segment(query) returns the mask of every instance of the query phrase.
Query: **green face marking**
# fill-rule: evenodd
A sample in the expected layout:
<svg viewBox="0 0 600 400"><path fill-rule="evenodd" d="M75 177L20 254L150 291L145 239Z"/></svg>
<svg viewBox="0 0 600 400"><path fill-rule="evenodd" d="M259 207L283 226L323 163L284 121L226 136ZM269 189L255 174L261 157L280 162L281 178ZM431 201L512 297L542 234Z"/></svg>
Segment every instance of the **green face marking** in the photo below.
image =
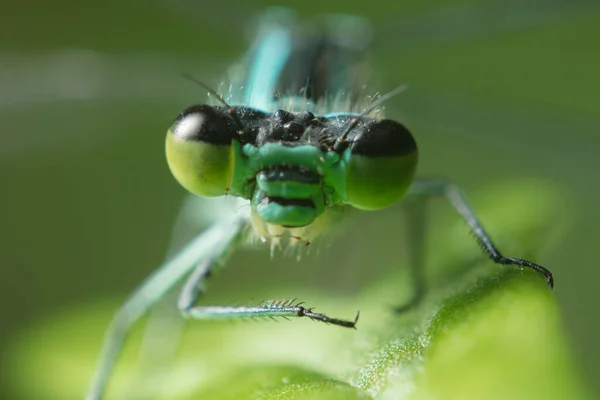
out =
<svg viewBox="0 0 600 400"><path fill-rule="evenodd" d="M316 117L310 113L292 113L280 110L274 113L265 113L244 107L228 108L204 106L194 106L183 112L168 130L166 145L169 165L175 177L186 189L200 196L215 196L230 194L250 200L253 212L263 223L288 228L295 228L309 225L333 206L347 204L359 209L372 210L386 207L397 201L406 191L414 175L417 162L417 148L411 134L403 125L390 120L376 120L363 118L348 132L348 123L355 115L337 115L333 117ZM342 136L341 145L332 146Z"/></svg>

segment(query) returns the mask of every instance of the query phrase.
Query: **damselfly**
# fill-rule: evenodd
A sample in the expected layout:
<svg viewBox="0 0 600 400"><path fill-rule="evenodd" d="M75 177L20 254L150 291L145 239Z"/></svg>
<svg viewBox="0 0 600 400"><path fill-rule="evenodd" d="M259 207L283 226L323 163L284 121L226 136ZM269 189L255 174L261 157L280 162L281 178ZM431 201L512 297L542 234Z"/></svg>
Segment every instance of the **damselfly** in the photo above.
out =
<svg viewBox="0 0 600 400"><path fill-rule="evenodd" d="M457 187L448 180L415 178L418 154L416 141L410 131L400 123L383 117L381 103L403 87L365 104L362 84L359 79L363 71L362 54L368 41L369 27L361 18L337 15L298 25L290 11L274 8L265 13L260 22L256 40L248 55L249 67L231 69L229 94L224 97L209 89L218 104L192 106L181 113L168 130L166 142L167 161L176 179L190 192L203 197L233 196L249 206L236 208L194 239L179 253L147 279L117 313L107 333L99 364L87 400L100 399L130 328L157 301L180 280L188 276L180 295L178 305L181 312L190 319L238 318L251 316L304 317L344 327L355 328L358 318L344 319L315 312L298 301L269 301L249 306L197 306L196 302L203 291L203 284L216 266L249 237L275 246L283 241L290 246L307 246L348 211L354 209L369 211L383 209L405 198L445 197L464 220L487 256L497 264L530 268L540 273L553 286L552 274L544 267L522 259L503 256L494 244ZM421 297L422 291L416 289L413 303Z"/></svg>

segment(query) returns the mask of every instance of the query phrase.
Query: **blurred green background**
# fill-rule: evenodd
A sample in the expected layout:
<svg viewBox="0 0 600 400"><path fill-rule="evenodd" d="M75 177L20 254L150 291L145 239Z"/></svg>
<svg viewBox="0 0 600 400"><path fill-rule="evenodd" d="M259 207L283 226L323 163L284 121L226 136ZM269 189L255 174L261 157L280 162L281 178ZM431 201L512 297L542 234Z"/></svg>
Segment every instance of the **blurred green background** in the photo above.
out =
<svg viewBox="0 0 600 400"><path fill-rule="evenodd" d="M185 70L216 86L221 81L222 71L245 51L245 24L257 11L276 2L192 1L180 0L79 2L59 1L3 4L0 16L0 119L1 207L0 354L5 355L23 333L34 329L61 310L103 299L122 299L162 261L183 191L171 177L164 160L164 132L174 116L187 105L205 101L204 91L179 76ZM556 217L556 227L543 235L534 259L554 271L557 296L576 357L580 360L590 383L600 390L600 356L597 281L600 277L596 253L599 238L600 214L599 108L600 71L600 5L595 1L461 1L439 0L424 2L371 1L362 3L305 0L294 6L303 16L339 11L364 15L375 22L375 41L372 54L377 73L378 89L387 90L408 81L411 90L387 103L388 116L403 120L416 135L421 151L421 173L451 176L469 193L498 180L529 177L553 183L566 198L564 211ZM235 261L227 275L233 289L261 280L276 284L291 276L295 263L278 256L279 270L265 269L268 278L257 273L269 257L257 252ZM358 266L346 266L352 257L344 258L332 271L321 271L327 291L356 291L365 279L374 279ZM0 398L18 399L10 382L0 382ZM12 364L3 357L1 379L8 379ZM396 232L392 225L381 242L393 245ZM311 278L294 278L294 284L313 285ZM322 268L312 257L301 268ZM378 248L378 258L390 257Z"/></svg>

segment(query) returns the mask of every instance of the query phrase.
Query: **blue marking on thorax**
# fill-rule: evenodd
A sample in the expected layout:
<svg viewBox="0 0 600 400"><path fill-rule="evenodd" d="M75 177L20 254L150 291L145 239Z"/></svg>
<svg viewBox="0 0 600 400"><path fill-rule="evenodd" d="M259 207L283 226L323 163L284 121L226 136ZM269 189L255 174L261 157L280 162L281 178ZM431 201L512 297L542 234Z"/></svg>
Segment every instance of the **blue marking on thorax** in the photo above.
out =
<svg viewBox="0 0 600 400"><path fill-rule="evenodd" d="M271 111L275 93L275 89L281 73L292 51L292 41L291 32L280 24L266 21L267 27L263 28L264 33L258 37L257 47L249 72L244 93L244 103L254 108L266 111Z"/></svg>
<svg viewBox="0 0 600 400"><path fill-rule="evenodd" d="M351 117L357 117L355 118L361 117L361 114L356 112L330 112L332 113L327 113L322 116L325 118L332 118Z"/></svg>

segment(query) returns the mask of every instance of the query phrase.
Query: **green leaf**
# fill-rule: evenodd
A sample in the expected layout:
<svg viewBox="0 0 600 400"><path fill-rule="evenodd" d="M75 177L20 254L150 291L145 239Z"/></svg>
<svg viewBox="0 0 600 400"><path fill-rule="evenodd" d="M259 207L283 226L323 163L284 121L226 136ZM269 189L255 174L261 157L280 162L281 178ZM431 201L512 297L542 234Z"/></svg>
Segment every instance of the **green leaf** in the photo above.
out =
<svg viewBox="0 0 600 400"><path fill-rule="evenodd" d="M361 315L357 330L343 329L309 321L270 323L191 322L183 335L178 360L165 370L152 370L136 364L142 333L141 324L133 334L109 389L109 398L122 399L143 393L161 399L261 400L382 399L584 399L592 398L569 349L554 296L542 277L532 271L494 265L483 258L464 232L466 228L454 217L448 216L450 223L440 223L431 247L431 290L424 302L413 310L400 316L394 315L389 307L403 288L409 288L406 271L392 271L377 283L365 287L355 295L333 297L304 288L287 288L322 306L321 312L340 317L351 317L360 303ZM112 301L78 306L53 316L15 337L5 364L15 397L27 399L51 398L81 399L91 376L104 329L115 306ZM501 249L511 249L505 254L521 254L548 239L543 233L558 223L554 217L563 204L555 188L539 182L522 180L489 187L473 203ZM265 297L274 289L265 286Z"/></svg>

